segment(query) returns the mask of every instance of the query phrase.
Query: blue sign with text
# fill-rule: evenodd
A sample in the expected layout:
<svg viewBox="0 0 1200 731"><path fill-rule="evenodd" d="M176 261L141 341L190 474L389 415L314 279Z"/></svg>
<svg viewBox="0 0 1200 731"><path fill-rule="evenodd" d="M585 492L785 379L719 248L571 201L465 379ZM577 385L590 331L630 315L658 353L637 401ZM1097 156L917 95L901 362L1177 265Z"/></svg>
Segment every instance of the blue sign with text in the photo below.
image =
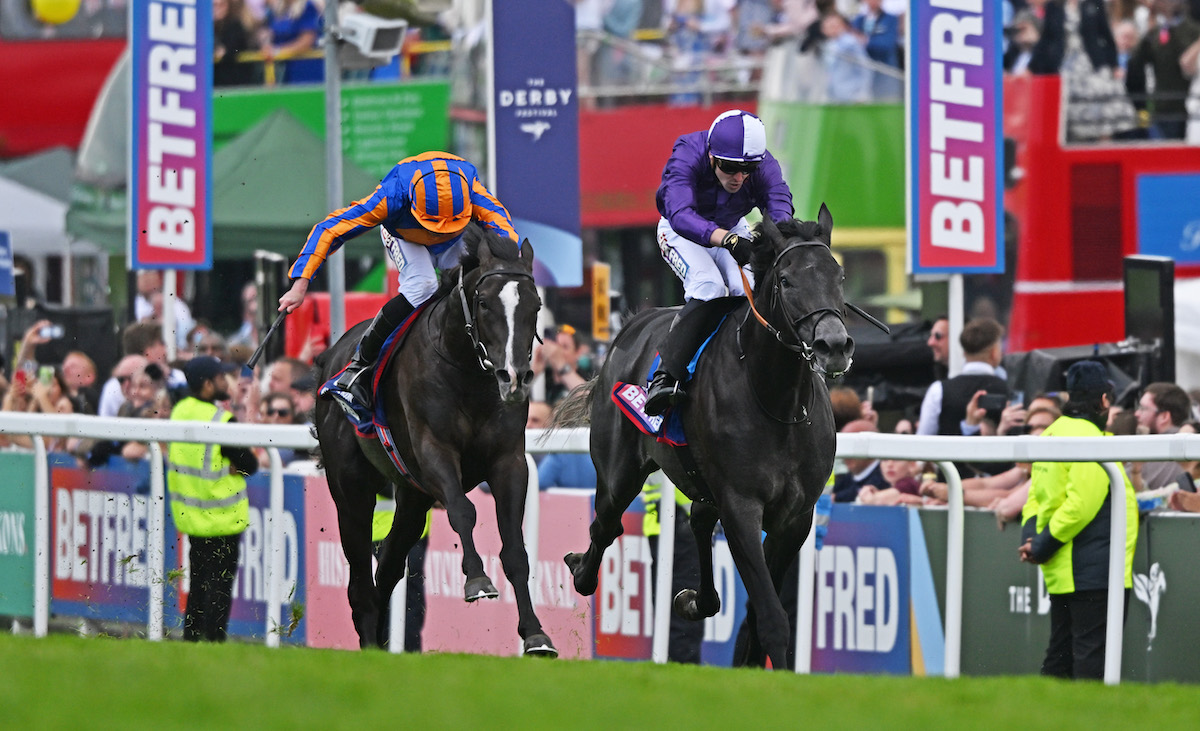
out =
<svg viewBox="0 0 1200 731"><path fill-rule="evenodd" d="M0 297L15 297L14 267L13 254L10 235L5 231L0 231Z"/></svg>
<svg viewBox="0 0 1200 731"><path fill-rule="evenodd" d="M1200 264L1200 212L1194 203L1200 195L1200 174L1138 174L1137 185L1138 253L1169 257L1180 263Z"/></svg>
<svg viewBox="0 0 1200 731"><path fill-rule="evenodd" d="M494 77L492 107L495 142L495 193L513 217L518 233L533 244L536 257L534 274L539 285L558 286L582 286L582 246L580 236L580 198L577 87L574 6L560 0L528 0L520 3L507 3L493 15L493 61Z"/></svg>

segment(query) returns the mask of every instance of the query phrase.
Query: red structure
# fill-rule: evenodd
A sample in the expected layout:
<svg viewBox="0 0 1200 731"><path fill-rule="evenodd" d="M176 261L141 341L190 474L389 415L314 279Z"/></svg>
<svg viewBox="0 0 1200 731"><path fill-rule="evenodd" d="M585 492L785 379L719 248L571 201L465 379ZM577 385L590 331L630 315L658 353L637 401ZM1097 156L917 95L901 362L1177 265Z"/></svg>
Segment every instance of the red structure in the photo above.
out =
<svg viewBox="0 0 1200 731"><path fill-rule="evenodd" d="M107 40L35 41L0 41L0 86L7 101L0 113L0 158L20 157L59 145L77 148L82 138L90 112L104 82L126 45L124 39Z"/></svg>
<svg viewBox="0 0 1200 731"><path fill-rule="evenodd" d="M1017 141L1016 165L1024 172L1021 181L1007 194L1006 207L1019 221L1018 255L1010 327L1009 351L1018 352L1044 348L1114 342L1124 339L1122 257L1139 253L1137 179L1143 173L1200 173L1200 147L1143 143L1066 147L1061 142L1061 88L1059 76L1023 76L1005 82L1005 131ZM1200 276L1200 266L1178 266L1178 276Z"/></svg>

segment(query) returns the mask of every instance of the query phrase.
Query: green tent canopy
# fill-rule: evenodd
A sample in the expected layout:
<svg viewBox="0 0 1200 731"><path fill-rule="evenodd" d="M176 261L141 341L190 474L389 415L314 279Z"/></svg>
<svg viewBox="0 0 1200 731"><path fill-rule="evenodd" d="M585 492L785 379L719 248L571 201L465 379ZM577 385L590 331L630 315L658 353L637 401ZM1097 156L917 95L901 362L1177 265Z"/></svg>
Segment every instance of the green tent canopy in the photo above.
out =
<svg viewBox="0 0 1200 731"><path fill-rule="evenodd" d="M277 110L214 153L212 197L213 259L251 258L255 250L264 249L292 258L299 252L308 233L330 210L326 200L325 143L288 112ZM114 255L126 253L126 216L124 191L108 192L77 183L67 218L67 231L105 246ZM348 160L343 160L343 205L372 193L379 181Z"/></svg>

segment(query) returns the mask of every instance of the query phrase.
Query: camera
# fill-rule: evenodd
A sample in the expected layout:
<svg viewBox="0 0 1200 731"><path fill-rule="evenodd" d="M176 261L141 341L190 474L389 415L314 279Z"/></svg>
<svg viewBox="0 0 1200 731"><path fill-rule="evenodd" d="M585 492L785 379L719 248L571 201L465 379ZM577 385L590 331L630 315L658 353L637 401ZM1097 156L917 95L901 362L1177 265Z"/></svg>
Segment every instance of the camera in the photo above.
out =
<svg viewBox="0 0 1200 731"><path fill-rule="evenodd" d="M1003 394L993 394L989 393L983 395L978 398L977 403L979 408L983 408L989 412L995 412L1002 411L1008 404L1008 398Z"/></svg>
<svg viewBox="0 0 1200 731"><path fill-rule="evenodd" d="M42 326L38 331L39 336L43 338L52 340L62 338L64 334L64 328L60 325L52 324L50 325Z"/></svg>

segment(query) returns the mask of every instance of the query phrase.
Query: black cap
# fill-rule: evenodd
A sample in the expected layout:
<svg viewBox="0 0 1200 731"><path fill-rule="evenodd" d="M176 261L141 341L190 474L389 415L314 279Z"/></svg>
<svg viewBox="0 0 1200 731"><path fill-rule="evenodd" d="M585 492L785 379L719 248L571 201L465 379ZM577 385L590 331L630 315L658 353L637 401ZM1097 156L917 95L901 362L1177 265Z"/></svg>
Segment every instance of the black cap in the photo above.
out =
<svg viewBox="0 0 1200 731"><path fill-rule="evenodd" d="M1111 392L1114 388L1113 384L1108 378L1108 372L1104 365L1097 361L1085 360L1074 363L1066 372L1066 389L1070 394L1087 395L1097 395Z"/></svg>
<svg viewBox="0 0 1200 731"><path fill-rule="evenodd" d="M291 389L302 391L311 391L315 389L317 384L315 378L310 374L305 374L291 383L290 385Z"/></svg>
<svg viewBox="0 0 1200 731"><path fill-rule="evenodd" d="M197 392L206 380L212 379L221 374L234 372L240 367L237 363L229 362L223 362L211 356L200 356L187 361L183 369L189 387L193 392Z"/></svg>

